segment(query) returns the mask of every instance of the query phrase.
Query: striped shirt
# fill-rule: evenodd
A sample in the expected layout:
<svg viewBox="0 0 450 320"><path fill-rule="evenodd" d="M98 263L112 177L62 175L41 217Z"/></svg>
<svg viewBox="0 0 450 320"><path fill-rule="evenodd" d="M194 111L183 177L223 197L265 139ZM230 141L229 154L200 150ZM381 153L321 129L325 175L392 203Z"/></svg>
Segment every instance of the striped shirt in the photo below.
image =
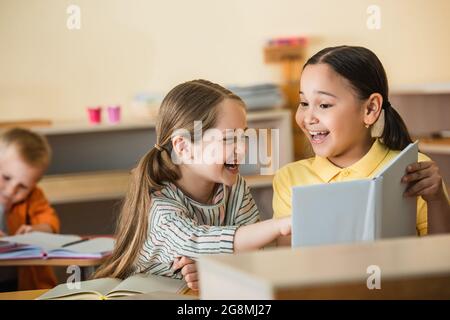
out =
<svg viewBox="0 0 450 320"><path fill-rule="evenodd" d="M206 254L233 253L234 249L233 245L235 233L238 227L259 221L259 212L244 179L239 175L235 184L231 187L219 184L211 205L200 203L186 196L175 184L168 182L164 183L165 187L159 191L155 191L151 193L152 202L149 214L148 236L134 265L134 273L148 273L162 275L181 279L181 274L173 273L171 267L175 258L183 256L194 258Z"/></svg>

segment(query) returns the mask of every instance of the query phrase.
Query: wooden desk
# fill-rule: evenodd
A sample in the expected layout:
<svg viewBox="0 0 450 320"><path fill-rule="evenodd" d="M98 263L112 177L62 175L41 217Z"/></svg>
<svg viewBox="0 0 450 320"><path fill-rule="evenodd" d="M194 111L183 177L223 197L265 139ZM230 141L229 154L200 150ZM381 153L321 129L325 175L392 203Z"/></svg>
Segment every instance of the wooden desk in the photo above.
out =
<svg viewBox="0 0 450 320"><path fill-rule="evenodd" d="M77 265L83 267L96 266L101 264L105 261L107 257L96 259L27 259L5 260L0 260L0 267L3 266L62 266Z"/></svg>
<svg viewBox="0 0 450 320"><path fill-rule="evenodd" d="M49 290L50 289L42 289L40 290L31 290L23 291L5 292L1 292L0 295L0 300L33 300L35 299Z"/></svg>
<svg viewBox="0 0 450 320"><path fill-rule="evenodd" d="M271 299L450 299L450 234L429 236L383 240L368 243L298 248L281 248L231 255L220 255L202 256L198 261L199 282L202 299L254 299L258 300ZM374 267L379 268L381 289L369 289L367 283Z"/></svg>
<svg viewBox="0 0 450 320"><path fill-rule="evenodd" d="M96 259L27 259L5 260L0 260L0 267L7 266L66 266L75 265L81 267L81 276L83 280L88 279L90 275L94 271L94 267L99 265L103 263L107 258L107 257Z"/></svg>

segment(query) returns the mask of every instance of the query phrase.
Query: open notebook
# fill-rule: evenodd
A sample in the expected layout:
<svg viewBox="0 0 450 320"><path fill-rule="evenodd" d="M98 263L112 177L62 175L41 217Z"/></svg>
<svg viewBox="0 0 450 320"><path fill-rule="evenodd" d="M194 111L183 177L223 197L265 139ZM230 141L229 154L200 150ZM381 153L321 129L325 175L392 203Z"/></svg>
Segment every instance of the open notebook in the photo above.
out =
<svg viewBox="0 0 450 320"><path fill-rule="evenodd" d="M110 254L114 246L114 239L108 237L84 238L74 235L65 235L40 232L33 232L25 234L1 238L0 251L0 260L15 259L75 258L100 258Z"/></svg>
<svg viewBox="0 0 450 320"><path fill-rule="evenodd" d="M363 241L371 241L382 238L389 238L416 235L416 213L417 199L411 197L405 198L403 194L407 185L401 183L401 179L405 173L408 165L418 161L418 149L417 142L409 145L401 152L380 172L373 179L360 179L343 182L294 187L292 201L293 212L292 241L292 247L356 242Z"/></svg>
<svg viewBox="0 0 450 320"><path fill-rule="evenodd" d="M164 276L136 274L124 280L113 278L103 278L73 283L61 284L37 298L37 300L93 300L118 299L139 294L151 294L165 296L173 296L176 294L181 294L186 292L188 288L184 280L169 278ZM76 284L79 285L78 289Z"/></svg>

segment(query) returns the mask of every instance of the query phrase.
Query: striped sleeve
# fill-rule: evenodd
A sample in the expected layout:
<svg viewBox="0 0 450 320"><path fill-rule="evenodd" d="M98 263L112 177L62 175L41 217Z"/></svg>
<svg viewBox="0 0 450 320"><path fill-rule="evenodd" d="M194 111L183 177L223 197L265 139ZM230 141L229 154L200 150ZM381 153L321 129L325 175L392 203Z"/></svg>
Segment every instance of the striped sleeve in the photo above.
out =
<svg viewBox="0 0 450 320"><path fill-rule="evenodd" d="M239 226L247 225L252 224L258 222L260 218L259 211L255 202L251 194L250 188L248 186L244 178L241 177L239 183L239 188L238 192L243 192L243 197L240 203L237 214L235 220L235 224Z"/></svg>
<svg viewBox="0 0 450 320"><path fill-rule="evenodd" d="M234 236L238 226L218 226L200 225L188 216L186 211L174 205L168 201L158 200L153 201L152 206L149 233L153 251L158 257L160 261L171 262L175 258L180 256L195 257L206 254L233 253Z"/></svg>

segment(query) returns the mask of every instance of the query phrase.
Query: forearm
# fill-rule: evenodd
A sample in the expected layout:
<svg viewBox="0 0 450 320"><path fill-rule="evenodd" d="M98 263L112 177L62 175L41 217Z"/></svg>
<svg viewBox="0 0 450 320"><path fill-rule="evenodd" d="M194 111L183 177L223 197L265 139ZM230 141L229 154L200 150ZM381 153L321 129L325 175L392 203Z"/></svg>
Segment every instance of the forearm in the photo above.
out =
<svg viewBox="0 0 450 320"><path fill-rule="evenodd" d="M431 201L427 202L428 216L428 234L449 233L450 231L450 205L445 195L442 200Z"/></svg>
<svg viewBox="0 0 450 320"><path fill-rule="evenodd" d="M277 239L277 246L281 247L284 246L291 246L291 237L290 235L288 236L282 236Z"/></svg>
<svg viewBox="0 0 450 320"><path fill-rule="evenodd" d="M53 233L53 230L50 225L46 223L41 223L43 224L38 224L32 225L32 230L35 231L45 232L49 233Z"/></svg>
<svg viewBox="0 0 450 320"><path fill-rule="evenodd" d="M235 234L234 241L234 252L239 252L259 249L263 247L269 243L277 239L282 233L281 229L283 229L281 225L283 220L275 219L271 219L249 225L242 226L237 229Z"/></svg>

